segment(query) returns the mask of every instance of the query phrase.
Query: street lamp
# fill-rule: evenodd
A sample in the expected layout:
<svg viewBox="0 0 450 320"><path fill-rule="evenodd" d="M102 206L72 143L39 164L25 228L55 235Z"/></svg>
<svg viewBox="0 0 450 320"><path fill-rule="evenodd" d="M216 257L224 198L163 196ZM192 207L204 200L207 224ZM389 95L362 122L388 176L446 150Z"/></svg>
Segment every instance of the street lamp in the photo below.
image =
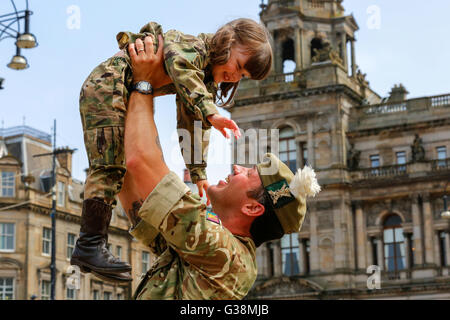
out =
<svg viewBox="0 0 450 320"><path fill-rule="evenodd" d="M22 70L28 68L29 66L25 57L20 54L20 48L18 47L16 47L16 55L14 56L13 57L11 61L7 66L12 69L17 70Z"/></svg>
<svg viewBox="0 0 450 320"><path fill-rule="evenodd" d="M450 181L446 183L444 190L443 203L444 201L444 210L441 214L441 217L444 219L449 219L450 221L450 211L448 210L447 203L447 196L446 191L447 187L450 182Z"/></svg>
<svg viewBox="0 0 450 320"><path fill-rule="evenodd" d="M15 46L16 44L16 55L14 55L11 61L8 65L9 68L16 70L22 70L28 68L29 66L25 57L20 54L20 49L24 49L35 48L38 44L34 35L30 31L30 16L34 13L28 9L28 0L26 0L26 10L17 11L17 9L14 0L10 0L15 12L0 16L0 41L7 38L11 38L16 39ZM20 22L23 18L24 22L24 32L20 32ZM16 29L11 26L16 23L17 27Z"/></svg>

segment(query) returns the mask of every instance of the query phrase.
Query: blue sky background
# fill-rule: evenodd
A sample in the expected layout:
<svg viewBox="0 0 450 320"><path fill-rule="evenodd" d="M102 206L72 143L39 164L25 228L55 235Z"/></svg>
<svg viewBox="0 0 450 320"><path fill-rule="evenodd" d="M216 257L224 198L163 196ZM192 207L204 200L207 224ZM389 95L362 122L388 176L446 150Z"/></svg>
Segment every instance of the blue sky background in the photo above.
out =
<svg viewBox="0 0 450 320"><path fill-rule="evenodd" d="M81 84L94 67L118 51L115 36L120 30L138 31L140 27L149 21L156 21L162 24L164 30L175 29L195 35L201 32L215 32L220 26L233 19L243 17L259 20L259 0L230 0L226 1L208 0L168 0L164 1L144 0L119 1L115 0L30 0L30 7L34 14L31 18L31 31L38 39L39 45L36 49L21 50L30 65L29 69L21 71L12 70L6 67L15 52L14 39L7 39L0 42L0 77L5 77L4 90L0 90L0 118L5 128L23 124L25 118L26 125L51 133L53 119L57 119L57 146L67 146L78 149L73 158L73 177L84 181L87 163L78 108L78 97ZM345 0L343 4L347 14L353 14L361 29L357 32L356 53L357 63L370 82L371 87L382 96L387 96L394 84L403 83L410 93L409 98L450 93L449 37L450 25L448 14L450 10L450 1L434 0L423 1L415 0ZM166 160L170 168L181 175L183 164L174 132L176 125L176 112L174 96L156 98L156 119ZM208 173L210 183L216 183L230 172L228 141L214 131L211 138ZM375 5L381 10L380 29L371 28L368 8ZM73 4L80 9L80 29L72 29L67 26L74 14L66 12ZM14 11L9 0L0 0L0 15ZM19 10L25 8L25 0L14 0ZM221 110L222 115L228 115L227 111Z"/></svg>

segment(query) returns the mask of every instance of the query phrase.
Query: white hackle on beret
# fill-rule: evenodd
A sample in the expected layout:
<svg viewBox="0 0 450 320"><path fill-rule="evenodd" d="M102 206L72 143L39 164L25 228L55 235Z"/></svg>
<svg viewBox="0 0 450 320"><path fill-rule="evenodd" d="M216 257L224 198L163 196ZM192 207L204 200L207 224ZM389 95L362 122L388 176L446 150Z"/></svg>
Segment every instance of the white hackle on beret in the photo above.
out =
<svg viewBox="0 0 450 320"><path fill-rule="evenodd" d="M301 198L305 199L307 197L313 197L321 191L321 188L317 181L315 172L310 166L306 166L302 169L298 169L294 177L289 185L290 191L292 195L297 198Z"/></svg>

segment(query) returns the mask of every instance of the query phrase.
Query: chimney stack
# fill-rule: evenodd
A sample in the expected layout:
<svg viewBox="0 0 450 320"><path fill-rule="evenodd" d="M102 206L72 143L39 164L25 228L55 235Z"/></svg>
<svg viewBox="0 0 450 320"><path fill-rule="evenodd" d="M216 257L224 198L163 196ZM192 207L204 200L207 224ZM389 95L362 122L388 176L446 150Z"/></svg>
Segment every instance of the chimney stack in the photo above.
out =
<svg viewBox="0 0 450 320"><path fill-rule="evenodd" d="M75 150L68 149L70 148L68 147L64 147L66 148L61 148L56 150L56 156L59 163L62 168L64 168L69 171L70 175L71 174L72 168L72 155Z"/></svg>

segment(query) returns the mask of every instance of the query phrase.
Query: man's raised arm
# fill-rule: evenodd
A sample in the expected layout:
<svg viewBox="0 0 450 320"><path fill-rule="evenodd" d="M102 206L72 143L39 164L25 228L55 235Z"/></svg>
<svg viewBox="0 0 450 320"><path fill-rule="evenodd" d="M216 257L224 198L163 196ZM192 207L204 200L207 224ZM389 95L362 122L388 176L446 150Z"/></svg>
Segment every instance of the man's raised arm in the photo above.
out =
<svg viewBox="0 0 450 320"><path fill-rule="evenodd" d="M138 190L139 195L143 200L151 193L156 186L169 171L167 165L165 164L157 130L154 120L153 95L145 95L135 91L131 93L128 108L125 127L125 154L127 169L133 176ZM129 52L132 60L133 72L133 78L135 82L142 80L149 81L155 89L166 84L171 78L167 79L162 66L162 44L155 56L153 49L153 44L151 38L147 37L145 40L145 50L144 43L138 39L135 45L129 45Z"/></svg>

